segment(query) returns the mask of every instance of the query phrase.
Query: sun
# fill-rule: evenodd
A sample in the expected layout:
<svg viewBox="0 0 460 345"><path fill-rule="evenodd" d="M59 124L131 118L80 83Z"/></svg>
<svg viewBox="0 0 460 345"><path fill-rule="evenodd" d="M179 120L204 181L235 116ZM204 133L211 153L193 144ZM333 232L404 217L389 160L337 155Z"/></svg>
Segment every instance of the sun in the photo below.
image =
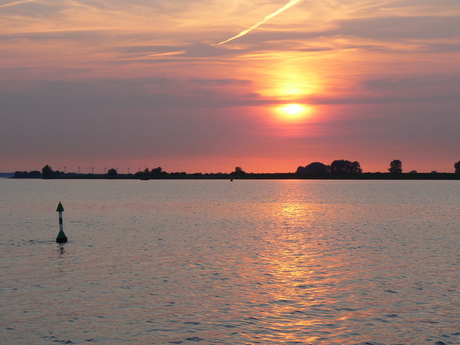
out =
<svg viewBox="0 0 460 345"><path fill-rule="evenodd" d="M287 104L279 106L276 110L277 110L278 117L283 120L288 121L302 120L306 118L309 112L309 107L306 106L301 104L297 104L291 103L293 104Z"/></svg>
<svg viewBox="0 0 460 345"><path fill-rule="evenodd" d="M283 111L288 115L292 116L296 116L302 113L303 109L303 107L299 104L288 104L283 107Z"/></svg>

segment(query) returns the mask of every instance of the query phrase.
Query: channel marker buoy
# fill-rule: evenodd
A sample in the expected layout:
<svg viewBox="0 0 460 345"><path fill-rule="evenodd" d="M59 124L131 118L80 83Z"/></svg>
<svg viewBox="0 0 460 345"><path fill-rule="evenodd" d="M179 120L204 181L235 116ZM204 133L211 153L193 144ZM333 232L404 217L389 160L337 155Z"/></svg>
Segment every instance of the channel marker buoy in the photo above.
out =
<svg viewBox="0 0 460 345"><path fill-rule="evenodd" d="M63 230L63 220L62 213L64 210L63 206L62 205L60 201L58 205L56 211L59 212L59 227L60 229L56 239L57 244L58 243L64 243L68 241L68 240Z"/></svg>

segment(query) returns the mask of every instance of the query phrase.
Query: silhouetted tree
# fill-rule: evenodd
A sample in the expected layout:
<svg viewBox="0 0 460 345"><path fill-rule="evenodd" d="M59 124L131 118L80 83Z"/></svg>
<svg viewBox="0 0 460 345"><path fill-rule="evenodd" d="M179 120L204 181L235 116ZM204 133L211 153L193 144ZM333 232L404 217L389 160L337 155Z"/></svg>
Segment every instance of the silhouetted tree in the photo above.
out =
<svg viewBox="0 0 460 345"><path fill-rule="evenodd" d="M299 166L296 171L296 174L306 174L306 167L302 166Z"/></svg>
<svg viewBox="0 0 460 345"><path fill-rule="evenodd" d="M244 170L240 167L236 166L238 167L235 167L235 171L230 174L230 175L235 176L241 176L245 174L246 174Z"/></svg>
<svg viewBox="0 0 460 345"><path fill-rule="evenodd" d="M390 168L388 169L390 173L395 173L393 174L402 173L402 162L399 160L394 160L390 162Z"/></svg>
<svg viewBox="0 0 460 345"><path fill-rule="evenodd" d="M336 160L332 162L330 166L330 170L331 174L358 174L362 173L362 170L360 166L359 162L355 161L353 162L346 160Z"/></svg>
<svg viewBox="0 0 460 345"><path fill-rule="evenodd" d="M154 178L154 177L158 177L161 176L162 172L162 168L161 167L157 167L157 168L152 169L150 173L150 176Z"/></svg>
<svg viewBox="0 0 460 345"><path fill-rule="evenodd" d="M297 169L296 173L299 174L327 174L329 169L328 166L322 163L318 162L313 162L308 165L304 167L300 166Z"/></svg>
<svg viewBox="0 0 460 345"><path fill-rule="evenodd" d="M45 178L50 178L54 176L54 172L52 168L48 165L47 165L42 168L42 177Z"/></svg>
<svg viewBox="0 0 460 345"><path fill-rule="evenodd" d="M149 179L150 175L150 172L148 168L146 168L142 171L139 171L134 174L135 177L138 178L145 179Z"/></svg>
<svg viewBox="0 0 460 345"><path fill-rule="evenodd" d="M330 172L333 174L342 174L346 173L348 163L351 164L351 162L350 161L340 160L335 160L331 163L330 168Z"/></svg>
<svg viewBox="0 0 460 345"><path fill-rule="evenodd" d="M456 173L460 173L460 161L459 161L454 164L455 172Z"/></svg>
<svg viewBox="0 0 460 345"><path fill-rule="evenodd" d="M354 161L353 163L352 161L351 168L351 173L354 174L361 174L362 172L362 168L360 167L360 163L358 161Z"/></svg>
<svg viewBox="0 0 460 345"><path fill-rule="evenodd" d="M329 167L326 165L320 162L313 162L311 163L305 167L306 169L306 173L313 174L324 174L328 173Z"/></svg>
<svg viewBox="0 0 460 345"><path fill-rule="evenodd" d="M107 175L109 177L116 177L118 174L117 170L113 168L112 168L108 170Z"/></svg>

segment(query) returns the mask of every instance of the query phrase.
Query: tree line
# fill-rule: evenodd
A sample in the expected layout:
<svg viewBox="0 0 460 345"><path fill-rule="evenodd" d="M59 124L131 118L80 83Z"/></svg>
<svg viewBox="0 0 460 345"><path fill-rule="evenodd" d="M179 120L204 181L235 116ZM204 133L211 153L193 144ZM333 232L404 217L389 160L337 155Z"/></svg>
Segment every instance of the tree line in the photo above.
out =
<svg viewBox="0 0 460 345"><path fill-rule="evenodd" d="M322 163L318 162L313 162L306 166L299 166L296 171L296 174L331 175L351 175L362 174L362 170L358 161L338 160L334 160L330 165L326 165ZM402 160L397 159L390 161L390 166L387 171L391 174L403 174L402 164ZM454 164L455 173L460 173L460 160ZM409 173L417 173L414 169ZM436 174L436 171L431 172Z"/></svg>
<svg viewBox="0 0 460 345"><path fill-rule="evenodd" d="M67 178L80 178L95 179L99 178L124 179L140 179L144 180L153 179L171 179L190 178L203 179L207 178L211 179L256 178L306 178L310 177L315 178L324 178L357 177L362 176L362 178L386 178L384 175L396 177L403 175L402 161L397 159L391 161L387 173L363 173L359 161L342 160L334 160L329 166L320 162L313 162L305 166L299 166L295 173L246 173L241 167L237 166L234 171L227 173L196 173L190 174L183 172L174 172L170 173L166 172L160 167L148 169L131 174L121 174L114 168L109 169L106 174L93 174L67 173L52 169L50 165L45 165L41 171L36 170L30 171L16 171L12 178L42 178L46 179ZM454 164L455 173L460 175L460 160ZM411 175L415 175L416 171L411 171ZM428 174L416 174L422 177Z"/></svg>
<svg viewBox="0 0 460 345"><path fill-rule="evenodd" d="M334 160L330 165L326 165L320 162L313 162L306 166L299 166L296 171L296 174L311 174L322 175L331 174L335 175L339 174L346 175L361 174L362 170L358 161L350 161L341 159L343 160Z"/></svg>

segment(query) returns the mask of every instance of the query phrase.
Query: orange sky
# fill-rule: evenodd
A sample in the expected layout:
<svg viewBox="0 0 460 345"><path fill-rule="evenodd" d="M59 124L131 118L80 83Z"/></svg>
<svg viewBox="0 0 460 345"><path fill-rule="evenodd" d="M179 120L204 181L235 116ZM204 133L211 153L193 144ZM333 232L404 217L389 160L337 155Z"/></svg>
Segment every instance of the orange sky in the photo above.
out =
<svg viewBox="0 0 460 345"><path fill-rule="evenodd" d="M118 167L121 173L160 166L167 172L230 172L238 165L248 172L291 172L316 160L329 165L335 159L359 160L364 171L386 171L392 159L401 159L404 171L454 171L453 164L460 160L460 98L460 3L456 0L387 0L378 2L363 0L315 2L305 0L241 1L164 0L102 1L44 1L40 0L0 1L0 171L33 170L48 164L57 169L103 172L105 167Z"/></svg>

